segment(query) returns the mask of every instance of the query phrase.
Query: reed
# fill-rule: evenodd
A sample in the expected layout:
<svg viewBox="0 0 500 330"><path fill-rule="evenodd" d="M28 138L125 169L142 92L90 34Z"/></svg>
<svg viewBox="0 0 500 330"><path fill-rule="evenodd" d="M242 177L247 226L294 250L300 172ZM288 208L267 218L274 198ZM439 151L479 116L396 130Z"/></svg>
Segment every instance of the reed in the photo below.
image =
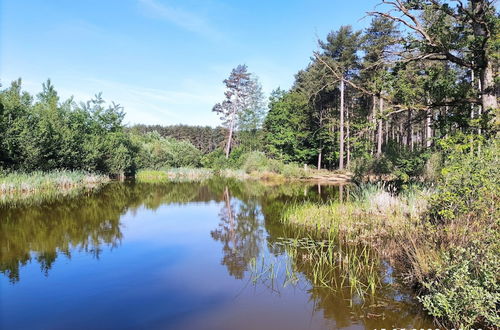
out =
<svg viewBox="0 0 500 330"><path fill-rule="evenodd" d="M45 200L61 196L70 194L82 189L93 189L101 186L109 181L109 177L80 171L74 171L58 170L49 172L33 172L29 173L16 172L0 175L0 205L8 205L12 206L25 201Z"/></svg>
<svg viewBox="0 0 500 330"><path fill-rule="evenodd" d="M209 179L214 176L214 172L210 169L196 168L170 168L172 169L158 170L140 170L136 175L136 179L138 182L149 183L176 182L201 182Z"/></svg>
<svg viewBox="0 0 500 330"><path fill-rule="evenodd" d="M263 283L268 286L275 288L281 279L283 288L289 285L297 285L300 281L301 273L314 288L324 288L337 292L349 292L345 299L362 299L373 298L378 288L384 285L382 281L383 273L380 257L367 245L344 245L332 240L298 236L294 238L279 238L275 244L282 247L285 253L284 257L268 256L262 256L260 261L253 259L250 264L249 271L253 283Z"/></svg>

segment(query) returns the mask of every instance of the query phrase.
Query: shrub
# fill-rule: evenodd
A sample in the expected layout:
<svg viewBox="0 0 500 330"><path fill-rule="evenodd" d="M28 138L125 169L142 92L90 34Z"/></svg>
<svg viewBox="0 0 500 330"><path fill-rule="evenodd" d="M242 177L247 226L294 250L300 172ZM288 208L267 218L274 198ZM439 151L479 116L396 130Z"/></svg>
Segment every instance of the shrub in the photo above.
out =
<svg viewBox="0 0 500 330"><path fill-rule="evenodd" d="M220 149L216 149L216 150L205 155L201 158L201 164L203 167L210 168L217 170L223 169L228 167L228 162L226 158L225 157L224 152Z"/></svg>
<svg viewBox="0 0 500 330"><path fill-rule="evenodd" d="M285 178L301 178L306 176L304 169L297 164L295 163L292 163L288 164L284 164L282 168L281 173Z"/></svg>
<svg viewBox="0 0 500 330"><path fill-rule="evenodd" d="M493 143L492 145L484 147L480 156L464 152L458 151L450 154L442 171L442 176L438 186L438 192L431 198L430 215L435 221L448 222L460 217L467 217L472 216L477 219L489 219L499 215L500 178L499 143Z"/></svg>
<svg viewBox="0 0 500 330"><path fill-rule="evenodd" d="M256 171L268 171L270 170L269 165L269 161L265 154L261 152L251 152L246 155L244 164L243 164L242 168L246 173L250 173Z"/></svg>
<svg viewBox="0 0 500 330"><path fill-rule="evenodd" d="M172 167L195 167L200 165L202 153L193 145L189 142L176 140L172 138L166 138L162 137L155 131L142 136L136 137L136 142L139 146L140 151L137 162L141 168L147 168L156 169Z"/></svg>
<svg viewBox="0 0 500 330"><path fill-rule="evenodd" d="M457 328L468 328L483 325L494 327L500 327L500 318L496 307L500 304L500 285L497 272L500 268L500 261L497 243L497 249L492 249L482 243L476 242L467 248L455 248L444 253L444 257L439 265L435 265L437 269L434 276L423 283L426 293L419 298L425 308L434 316Z"/></svg>

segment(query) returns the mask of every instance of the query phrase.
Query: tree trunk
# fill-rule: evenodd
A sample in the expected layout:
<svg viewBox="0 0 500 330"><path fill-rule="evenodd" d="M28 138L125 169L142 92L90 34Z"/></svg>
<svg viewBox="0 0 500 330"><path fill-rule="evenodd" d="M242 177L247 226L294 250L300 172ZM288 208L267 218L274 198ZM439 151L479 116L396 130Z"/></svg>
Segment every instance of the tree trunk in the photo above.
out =
<svg viewBox="0 0 500 330"><path fill-rule="evenodd" d="M370 131L370 141L372 141L371 146L371 155L375 154L374 153L374 146L376 142L375 134L376 118L376 96L374 95L372 95L372 107L370 117L371 126Z"/></svg>
<svg viewBox="0 0 500 330"><path fill-rule="evenodd" d="M321 169L322 155L322 149L319 149L318 159L317 164L317 169L319 170Z"/></svg>
<svg viewBox="0 0 500 330"><path fill-rule="evenodd" d="M378 124L377 143L377 157L380 157L382 152L383 129L383 123L381 115L382 115L383 110L384 102L383 98L379 98L379 111L378 116L379 114Z"/></svg>
<svg viewBox="0 0 500 330"><path fill-rule="evenodd" d="M478 118L481 119L482 115L482 111L483 107L481 104L478 108ZM479 136L483 135L482 134L481 122L479 122L478 133ZM481 153L481 140L479 140L478 149L478 155L482 154ZM481 90L482 83L479 79L478 85L479 83L479 89Z"/></svg>
<svg viewBox="0 0 500 330"><path fill-rule="evenodd" d="M346 153L347 151L346 167L349 168L350 164L350 129L349 112L349 108L351 107L346 107L346 140L347 144Z"/></svg>
<svg viewBox="0 0 500 330"><path fill-rule="evenodd" d="M426 119L426 130L425 134L426 140L426 147L429 148L431 147L432 143L432 130L431 126L432 110L430 109L427 110Z"/></svg>
<svg viewBox="0 0 500 330"><path fill-rule="evenodd" d="M384 140L385 145L387 145L389 140L390 123L389 120L386 120L385 123L385 128L386 126L385 133L385 142Z"/></svg>
<svg viewBox="0 0 500 330"><path fill-rule="evenodd" d="M235 109L233 109L233 112L231 116L231 119L229 127L228 141L227 141L225 153L226 159L228 159L231 148L232 138L234 128L235 114Z"/></svg>
<svg viewBox="0 0 500 330"><path fill-rule="evenodd" d="M339 153L339 168L340 170L344 169L344 81L345 80L341 79L340 84L340 139L339 144L340 148Z"/></svg>
<svg viewBox="0 0 500 330"><path fill-rule="evenodd" d="M407 145L410 149L412 152L414 147L413 134L413 126L411 122L412 120L412 110L409 110L408 115L407 123L408 127L407 132Z"/></svg>
<svg viewBox="0 0 500 330"><path fill-rule="evenodd" d="M480 87L481 95L481 101L483 110L494 110L495 121L498 123L500 120L497 113L498 105L496 97L495 85L493 71L493 66L489 55L486 49L480 49L480 61L478 64L480 68L480 75L481 89ZM480 39L488 39L494 37L488 34L491 33L486 30L483 23L488 12L487 7L488 5L486 0L471 0L472 12L475 16L472 22L473 31L474 35Z"/></svg>

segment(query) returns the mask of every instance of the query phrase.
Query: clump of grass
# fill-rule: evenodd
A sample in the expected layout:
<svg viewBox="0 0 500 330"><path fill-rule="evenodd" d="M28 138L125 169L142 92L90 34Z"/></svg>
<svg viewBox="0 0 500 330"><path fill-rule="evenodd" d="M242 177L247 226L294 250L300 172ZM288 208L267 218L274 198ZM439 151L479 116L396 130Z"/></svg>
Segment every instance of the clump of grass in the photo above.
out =
<svg viewBox="0 0 500 330"><path fill-rule="evenodd" d="M0 175L0 205L8 205L12 206L25 201L42 200L53 198L84 189L94 189L101 186L110 180L108 176L100 175L79 171L74 171L58 170L49 172L36 172L28 173L16 172Z"/></svg>
<svg viewBox="0 0 500 330"><path fill-rule="evenodd" d="M286 253L287 258L279 258L271 255L267 261L263 256L261 263L254 260L250 263L251 278L254 283L258 280L265 282L270 281L274 288L279 277L283 279L283 286L294 285L299 282L299 273L303 274L314 288L324 288L340 293L349 292L347 299L352 301L359 298L363 300L368 297L373 297L377 289L381 287L383 274L380 260L371 248L365 245L345 245L333 240L308 237L297 237L293 238L278 238L275 244L283 248Z"/></svg>
<svg viewBox="0 0 500 330"><path fill-rule="evenodd" d="M140 170L136 175L136 179L138 182L149 183L174 182L199 182L204 181L213 177L214 173L211 169L195 168L171 168L173 169L159 170Z"/></svg>
<svg viewBox="0 0 500 330"><path fill-rule="evenodd" d="M222 169L216 172L216 175L225 178L230 178L240 180L245 180L253 178L247 173L243 170L229 169L230 168L226 169Z"/></svg>
<svg viewBox="0 0 500 330"><path fill-rule="evenodd" d="M389 192L381 185L364 185L354 189L350 194L348 203L337 200L325 204L307 203L290 207L283 216L282 221L288 225L305 227L318 233L335 237L345 242L356 243L383 244L385 240L406 230L407 225L418 221L421 214L425 211L427 196L431 193L426 189L420 189L416 186L410 187L398 194Z"/></svg>
<svg viewBox="0 0 500 330"><path fill-rule="evenodd" d="M87 172L74 171L56 170L58 171L46 172L35 172L29 173L14 172L0 177L0 194L25 193L32 193L47 190L64 189L68 189L77 187L97 185L108 182L109 178L107 176L85 173Z"/></svg>

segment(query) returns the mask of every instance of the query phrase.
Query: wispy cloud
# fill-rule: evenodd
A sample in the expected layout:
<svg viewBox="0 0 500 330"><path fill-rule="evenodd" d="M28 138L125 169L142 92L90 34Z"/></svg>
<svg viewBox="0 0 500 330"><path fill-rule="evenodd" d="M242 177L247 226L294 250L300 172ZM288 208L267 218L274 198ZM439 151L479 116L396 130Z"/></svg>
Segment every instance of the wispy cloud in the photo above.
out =
<svg viewBox="0 0 500 330"><path fill-rule="evenodd" d="M188 31L198 34L210 39L219 40L223 38L223 34L213 26L207 20L196 13L179 8L165 5L154 0L138 0L140 5L145 9L150 16L162 19Z"/></svg>
<svg viewBox="0 0 500 330"><path fill-rule="evenodd" d="M218 124L218 117L210 111L212 106L217 102L217 97L222 95L223 91L221 87L217 86L210 87L198 85L188 85L176 90L165 90L131 85L114 81L98 79L91 79L84 79L94 88L104 91L104 96L106 100L116 100L125 108L126 116L126 121L131 124L137 123L158 124L176 124L180 123L191 124L201 124L214 126Z"/></svg>

